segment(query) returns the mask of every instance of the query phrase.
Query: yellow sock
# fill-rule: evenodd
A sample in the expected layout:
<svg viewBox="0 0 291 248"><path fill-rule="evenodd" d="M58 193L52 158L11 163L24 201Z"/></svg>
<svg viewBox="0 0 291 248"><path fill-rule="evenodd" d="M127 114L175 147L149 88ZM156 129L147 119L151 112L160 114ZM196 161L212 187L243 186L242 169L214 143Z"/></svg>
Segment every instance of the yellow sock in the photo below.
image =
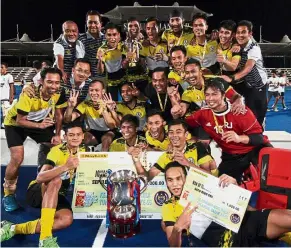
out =
<svg viewBox="0 0 291 248"><path fill-rule="evenodd" d="M291 232L287 232L289 233L286 233L279 239L285 242L290 245L291 245Z"/></svg>
<svg viewBox="0 0 291 248"><path fill-rule="evenodd" d="M40 223L41 227L40 234L40 240L44 240L45 238L53 236L52 235L52 230L54 222L54 218L56 210L57 209L47 208L42 208L41 213L41 218Z"/></svg>
<svg viewBox="0 0 291 248"><path fill-rule="evenodd" d="M10 191L8 189L4 188L4 197L8 196L9 194L10 196Z"/></svg>
<svg viewBox="0 0 291 248"><path fill-rule="evenodd" d="M15 234L35 234L36 227L38 223L39 219L32 221L30 221L25 223L17 224L15 226Z"/></svg>

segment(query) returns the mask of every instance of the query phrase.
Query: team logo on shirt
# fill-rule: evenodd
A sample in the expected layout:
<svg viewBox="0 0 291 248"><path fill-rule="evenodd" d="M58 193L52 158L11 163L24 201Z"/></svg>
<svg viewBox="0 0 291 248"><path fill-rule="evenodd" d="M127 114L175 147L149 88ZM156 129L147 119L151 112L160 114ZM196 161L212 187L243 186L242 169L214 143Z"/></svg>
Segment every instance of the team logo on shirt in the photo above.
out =
<svg viewBox="0 0 291 248"><path fill-rule="evenodd" d="M216 51L215 50L215 47L214 46L210 46L209 50L212 52Z"/></svg>
<svg viewBox="0 0 291 248"><path fill-rule="evenodd" d="M70 50L66 50L66 52L64 52L68 55L69 55L71 54Z"/></svg>
<svg viewBox="0 0 291 248"><path fill-rule="evenodd" d="M184 46L186 47L188 44L188 40L184 40L183 43Z"/></svg>
<svg viewBox="0 0 291 248"><path fill-rule="evenodd" d="M168 194L166 193L168 192L163 191L159 191L155 194L154 199L155 203L159 206L162 206L169 198Z"/></svg>
<svg viewBox="0 0 291 248"><path fill-rule="evenodd" d="M137 112L136 115L136 116L141 118L142 117L142 113L141 112Z"/></svg>

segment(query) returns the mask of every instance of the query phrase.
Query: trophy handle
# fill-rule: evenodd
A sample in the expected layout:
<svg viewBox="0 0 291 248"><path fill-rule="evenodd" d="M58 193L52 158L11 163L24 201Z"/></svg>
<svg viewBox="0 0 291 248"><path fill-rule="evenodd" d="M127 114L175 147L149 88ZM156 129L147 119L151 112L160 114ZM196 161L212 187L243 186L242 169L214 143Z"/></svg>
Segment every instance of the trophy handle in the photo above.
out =
<svg viewBox="0 0 291 248"><path fill-rule="evenodd" d="M143 180L144 185L142 189L140 190L140 194L142 194L147 188L148 182L147 177L143 176L144 175L139 175L138 177L142 182Z"/></svg>

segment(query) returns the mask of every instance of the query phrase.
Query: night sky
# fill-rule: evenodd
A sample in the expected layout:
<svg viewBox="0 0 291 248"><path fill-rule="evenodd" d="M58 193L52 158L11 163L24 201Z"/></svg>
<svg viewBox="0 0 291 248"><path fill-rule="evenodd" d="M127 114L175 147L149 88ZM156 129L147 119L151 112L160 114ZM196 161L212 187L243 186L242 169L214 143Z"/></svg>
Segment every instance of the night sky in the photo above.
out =
<svg viewBox="0 0 291 248"><path fill-rule="evenodd" d="M88 10L93 9L97 10L102 14L114 8L117 4L121 6L128 5L133 5L134 1L106 1L98 0L94 1L86 0L49 0L45 1L39 0L1 0L1 17L2 25L1 29L2 41L16 37L16 24L19 24L19 32L21 37L23 33L27 33L33 41L38 41L46 39L50 37L50 24L53 24L54 34L54 40L61 34L61 24L66 20L73 20L78 24L80 32L84 32L85 22L85 15ZM213 13L214 16L209 19L210 30L216 28L221 20L230 19L237 21L244 19L248 19L254 23L254 38L259 41L259 26L263 25L263 39L273 42L279 42L286 33L291 39L291 0L263 1L255 0L225 1L221 0L211 1L205 0L203 1L177 1L181 5L191 6L195 4L199 8L209 13ZM144 0L138 2L142 5L172 5L175 1L158 1Z"/></svg>

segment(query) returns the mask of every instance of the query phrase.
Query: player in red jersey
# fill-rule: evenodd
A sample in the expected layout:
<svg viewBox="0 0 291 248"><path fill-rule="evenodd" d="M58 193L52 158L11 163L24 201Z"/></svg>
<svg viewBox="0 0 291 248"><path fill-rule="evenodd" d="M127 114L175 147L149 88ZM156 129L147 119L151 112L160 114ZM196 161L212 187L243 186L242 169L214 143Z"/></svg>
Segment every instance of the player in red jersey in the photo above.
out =
<svg viewBox="0 0 291 248"><path fill-rule="evenodd" d="M225 88L220 78L213 78L208 81L204 88L207 107L203 108L186 118L186 122L192 127L196 127L201 126L209 134L211 138L215 140L222 150L222 161L219 167L219 175L226 174L235 178L239 182L241 181L243 172L248 168L251 162L256 163L259 150L264 146L271 146L267 137L262 134L263 131L252 111L248 107L245 114L234 115L231 111L231 105L225 98ZM180 110L179 105L175 105L171 111L174 116L178 114Z"/></svg>

